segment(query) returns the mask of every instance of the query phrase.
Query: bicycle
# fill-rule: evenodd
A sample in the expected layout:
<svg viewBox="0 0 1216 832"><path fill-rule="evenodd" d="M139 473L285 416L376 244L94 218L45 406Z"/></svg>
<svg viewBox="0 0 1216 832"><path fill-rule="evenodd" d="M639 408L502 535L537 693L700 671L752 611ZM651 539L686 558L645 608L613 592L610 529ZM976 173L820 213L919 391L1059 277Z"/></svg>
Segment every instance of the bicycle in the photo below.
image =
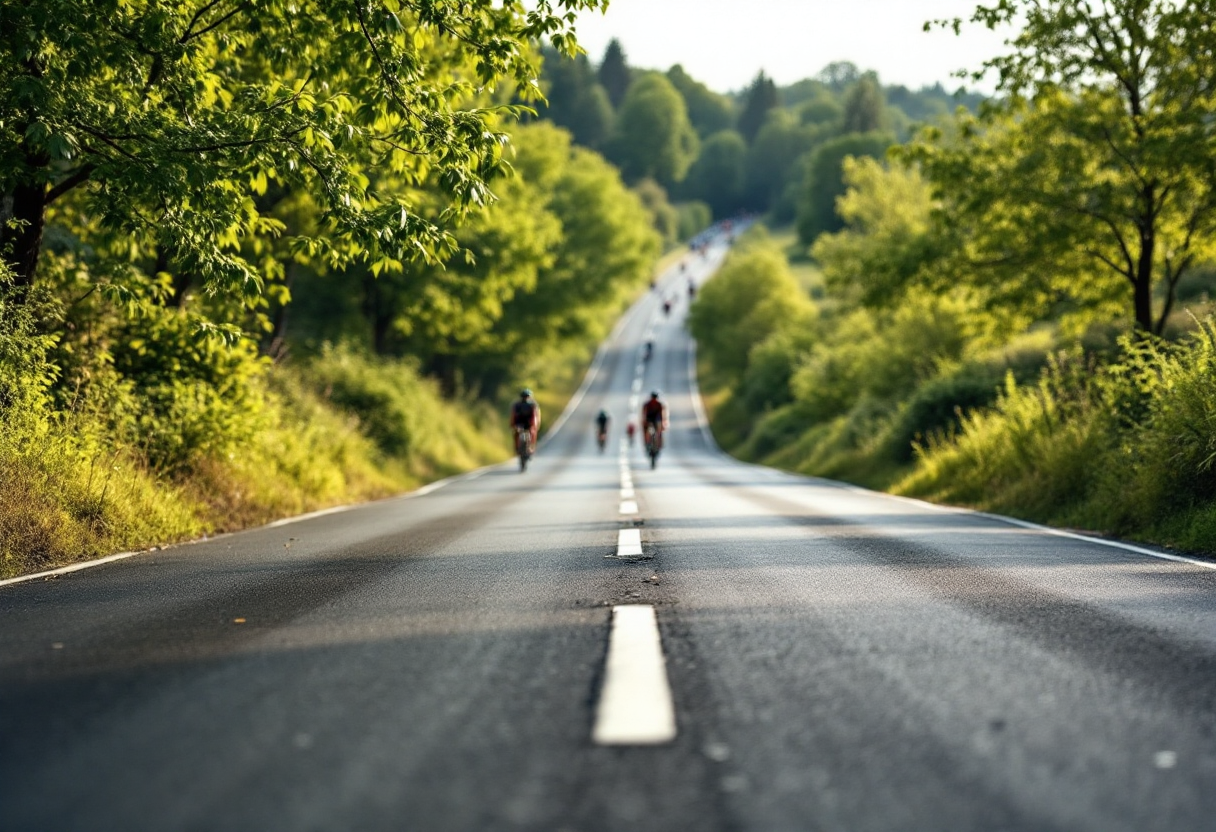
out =
<svg viewBox="0 0 1216 832"><path fill-rule="evenodd" d="M515 426L515 449L519 459L520 472L525 472L532 453L530 428L523 426Z"/></svg>
<svg viewBox="0 0 1216 832"><path fill-rule="evenodd" d="M650 466L652 470L656 468L658 458L662 448L662 430L656 425L651 424L646 426L645 448L650 461Z"/></svg>

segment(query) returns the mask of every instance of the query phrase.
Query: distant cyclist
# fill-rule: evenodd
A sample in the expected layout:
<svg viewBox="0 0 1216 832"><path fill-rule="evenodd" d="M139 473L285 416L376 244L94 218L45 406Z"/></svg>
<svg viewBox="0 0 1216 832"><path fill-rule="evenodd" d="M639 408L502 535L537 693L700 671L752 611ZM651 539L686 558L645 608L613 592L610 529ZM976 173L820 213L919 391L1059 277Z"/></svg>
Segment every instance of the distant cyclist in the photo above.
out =
<svg viewBox="0 0 1216 832"><path fill-rule="evenodd" d="M529 448L530 452L534 452L536 443L538 430L541 422L541 412L538 404L533 397L531 389L525 388L520 393L520 398L512 404L510 420L512 428L527 428L530 437Z"/></svg>
<svg viewBox="0 0 1216 832"><path fill-rule="evenodd" d="M654 468L663 443L663 433L668 427L668 414L666 405L661 399L659 391L655 390L650 395L650 399L641 406L641 417L644 445L651 461L651 467Z"/></svg>
<svg viewBox="0 0 1216 832"><path fill-rule="evenodd" d="M649 400L642 405L641 412L641 420L643 428L643 435L648 438L652 432L657 432L660 436L669 426L667 406L661 399L660 392L656 390L651 392Z"/></svg>
<svg viewBox="0 0 1216 832"><path fill-rule="evenodd" d="M603 452L607 441L608 432L608 428L611 418L609 413L602 408L597 415L595 420L597 427L597 440L600 451Z"/></svg>

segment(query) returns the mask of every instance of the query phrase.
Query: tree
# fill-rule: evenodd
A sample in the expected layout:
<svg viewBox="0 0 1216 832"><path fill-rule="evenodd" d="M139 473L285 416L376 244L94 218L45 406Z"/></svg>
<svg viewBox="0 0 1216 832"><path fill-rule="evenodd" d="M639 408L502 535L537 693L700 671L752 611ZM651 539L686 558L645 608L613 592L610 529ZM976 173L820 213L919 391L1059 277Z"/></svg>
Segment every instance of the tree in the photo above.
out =
<svg viewBox="0 0 1216 832"><path fill-rule="evenodd" d="M801 325L814 311L813 305L790 271L788 263L779 248L762 239L744 246L731 256L715 278L705 285L690 313L689 327L698 344L715 368L739 378L746 372L753 349L780 328Z"/></svg>
<svg viewBox="0 0 1216 832"><path fill-rule="evenodd" d="M687 74L681 65L677 64L670 68L666 74L668 78L684 98L690 121L701 138L705 138L721 130L730 128L734 122L733 108L730 99L713 91Z"/></svg>
<svg viewBox="0 0 1216 832"><path fill-rule="evenodd" d="M683 99L673 85L661 74L649 73L637 79L630 88L617 114L613 134L606 148L606 154L620 169L626 180L632 183L649 176L666 188L682 180L697 154L698 139L689 121Z"/></svg>
<svg viewBox="0 0 1216 832"><path fill-rule="evenodd" d="M742 202L748 150L747 144L739 133L733 130L725 130L714 134L702 146L699 156L690 169L683 188L684 195L691 199L703 201L710 206L714 217L719 219L734 215L743 207Z"/></svg>
<svg viewBox="0 0 1216 832"><path fill-rule="evenodd" d="M679 239L680 219L679 212L669 201L667 192L653 179L643 179L630 189L637 195L651 220L651 225L660 236L665 246L674 243Z"/></svg>
<svg viewBox="0 0 1216 832"><path fill-rule="evenodd" d="M818 75L817 79L838 94L857 82L862 76L857 66L850 62L842 61L828 64Z"/></svg>
<svg viewBox="0 0 1216 832"><path fill-rule="evenodd" d="M608 43L598 71L599 81L605 89L614 108L619 108L624 100L632 81L632 72L627 62L623 48L618 40L614 38Z"/></svg>
<svg viewBox="0 0 1216 832"><path fill-rule="evenodd" d="M843 131L847 133L865 133L885 129L885 102L883 92L875 76L871 73L867 73L851 86L845 97L843 119Z"/></svg>
<svg viewBox="0 0 1216 832"><path fill-rule="evenodd" d="M753 81L745 94L743 107L740 113L737 125L738 132L750 143L762 126L768 115L769 111L779 106L780 101L778 92L774 82L761 71Z"/></svg>
<svg viewBox="0 0 1216 832"><path fill-rule="evenodd" d="M798 210L797 225L800 240L805 244L811 244L821 233L839 231L844 223L837 212L837 199L845 193L842 165L846 157L882 157L893 142L892 137L883 133L848 134L820 144L811 155L806 173L806 181L803 187L803 200Z"/></svg>
<svg viewBox="0 0 1216 832"><path fill-rule="evenodd" d="M930 186L916 169L887 164L870 157L846 157L842 167L846 193L837 200L837 211L846 226L842 231L820 235L812 247L812 255L821 266L828 286L846 296L855 295L869 305L889 305L901 298L903 289L929 259L927 253L931 245L930 220L933 203Z"/></svg>
<svg viewBox="0 0 1216 832"><path fill-rule="evenodd" d="M798 108L798 115L801 123L807 125L829 126L834 124L839 130L839 124L843 122L844 113L842 105L833 97L829 95L823 95L807 101Z"/></svg>
<svg viewBox="0 0 1216 832"><path fill-rule="evenodd" d="M534 290L516 294L504 308L504 314L494 331L496 347L492 359L504 364L514 361L520 351L536 352L574 338L603 335L615 316L616 304L645 284L660 250L660 238L650 225L650 216L635 193L625 187L618 172L599 155L574 146L554 165L551 151L518 161L528 172L547 169L550 179L548 209L561 222L562 240L553 252L553 264L541 272ZM545 145L530 141L525 147L539 150Z"/></svg>
<svg viewBox="0 0 1216 832"><path fill-rule="evenodd" d="M980 121L966 120L957 135L934 132L915 154L944 196L943 222L963 223L975 232L969 240L973 280L1019 284L1021 301L1050 297L1067 275L1073 294L1095 304L1111 299L1112 280L1126 288L1120 294L1139 331L1161 334L1172 309L1178 281L1194 266L1213 256L1216 231L1216 104L1210 80L1216 76L1216 7L1211 0L1109 0L1098 6L1084 0L1004 0L996 5L978 5L972 20L992 28L1017 22L1022 30L1008 42L1012 50L987 62L981 71L994 71L1008 103L990 107ZM959 20L944 24L959 30ZM1044 285L1054 275L1061 280Z"/></svg>
<svg viewBox="0 0 1216 832"><path fill-rule="evenodd" d="M787 110L774 110L747 150L744 201L747 208L759 211L769 211L775 208L790 183L791 174L799 158L810 151L821 140L822 132L818 127L800 124L795 114Z"/></svg>
<svg viewBox="0 0 1216 832"><path fill-rule="evenodd" d="M0 4L0 250L23 286L35 283L49 215L82 217L77 230L90 232L90 245L111 241L131 268L185 274L211 289L230 287L257 294L266 276L245 245L253 238L275 235L282 227L258 208L267 189L303 189L315 194L325 211L324 235L297 241L300 254L327 258L332 262L446 258L457 246L446 224L494 199L488 184L503 171L500 109L485 106L485 92L504 80L532 90L536 71L528 44L544 36L569 53L576 49L565 10L603 7L603 0L561 0L537 4L516 0L430 5L422 12L394 0L299 6L286 0L253 3L152 1L136 5L88 0L68 6L49 0ZM407 183L433 182L447 197L447 209L438 223L421 218L407 194L375 191L365 168L391 170Z"/></svg>
<svg viewBox="0 0 1216 832"><path fill-rule="evenodd" d="M600 148L610 133L613 116L612 106L605 91L585 55L581 54L570 60L555 50L545 49L544 78L547 83L546 95L547 103L539 109L540 114L570 131L578 143L594 149Z"/></svg>

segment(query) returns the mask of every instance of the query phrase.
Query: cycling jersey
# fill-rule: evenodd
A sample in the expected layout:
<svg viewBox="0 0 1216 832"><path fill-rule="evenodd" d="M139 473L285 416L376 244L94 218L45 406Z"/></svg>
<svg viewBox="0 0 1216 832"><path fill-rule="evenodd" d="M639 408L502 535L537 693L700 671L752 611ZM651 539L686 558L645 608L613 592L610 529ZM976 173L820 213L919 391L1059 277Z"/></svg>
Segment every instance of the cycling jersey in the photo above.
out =
<svg viewBox="0 0 1216 832"><path fill-rule="evenodd" d="M642 411L644 422L655 424L661 424L664 420L665 410L665 406L661 401L652 399L643 404Z"/></svg>
<svg viewBox="0 0 1216 832"><path fill-rule="evenodd" d="M520 400L513 403L512 408L512 423L517 426L526 427L533 427L535 423L537 414L537 408L534 402L530 400Z"/></svg>

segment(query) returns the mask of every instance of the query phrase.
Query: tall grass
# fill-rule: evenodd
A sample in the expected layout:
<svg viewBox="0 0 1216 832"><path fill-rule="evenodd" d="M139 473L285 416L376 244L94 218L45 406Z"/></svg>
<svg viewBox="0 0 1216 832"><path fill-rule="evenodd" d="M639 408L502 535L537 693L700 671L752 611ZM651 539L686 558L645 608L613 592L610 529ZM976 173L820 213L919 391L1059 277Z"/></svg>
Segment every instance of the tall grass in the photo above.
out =
<svg viewBox="0 0 1216 832"><path fill-rule="evenodd" d="M164 544L244 527L319 508L385 496L438 477L504 458L498 423L477 404L445 401L435 386L406 363L380 361L340 347L305 365L274 368L266 366L246 380L244 395L259 402L227 442L214 436L204 452L192 447L169 467L153 465L165 448L186 447L184 436L168 436L165 421L155 446L117 431L107 413L82 397L72 409L55 410L44 400L40 406L0 408L0 576L6 577L119 551ZM183 420L183 435L204 423L213 398L205 394L173 401L171 413L199 404L196 418Z"/></svg>
<svg viewBox="0 0 1216 832"><path fill-rule="evenodd" d="M967 413L957 431L932 437L921 449L916 469L894 488L897 492L1005 512L1053 524L1076 526L1199 551L1216 551L1216 322L1208 318L1184 341L1174 345L1124 338L1121 360L1099 367L1072 355L1054 360L1037 384L1019 385L1010 380L992 409Z"/></svg>

